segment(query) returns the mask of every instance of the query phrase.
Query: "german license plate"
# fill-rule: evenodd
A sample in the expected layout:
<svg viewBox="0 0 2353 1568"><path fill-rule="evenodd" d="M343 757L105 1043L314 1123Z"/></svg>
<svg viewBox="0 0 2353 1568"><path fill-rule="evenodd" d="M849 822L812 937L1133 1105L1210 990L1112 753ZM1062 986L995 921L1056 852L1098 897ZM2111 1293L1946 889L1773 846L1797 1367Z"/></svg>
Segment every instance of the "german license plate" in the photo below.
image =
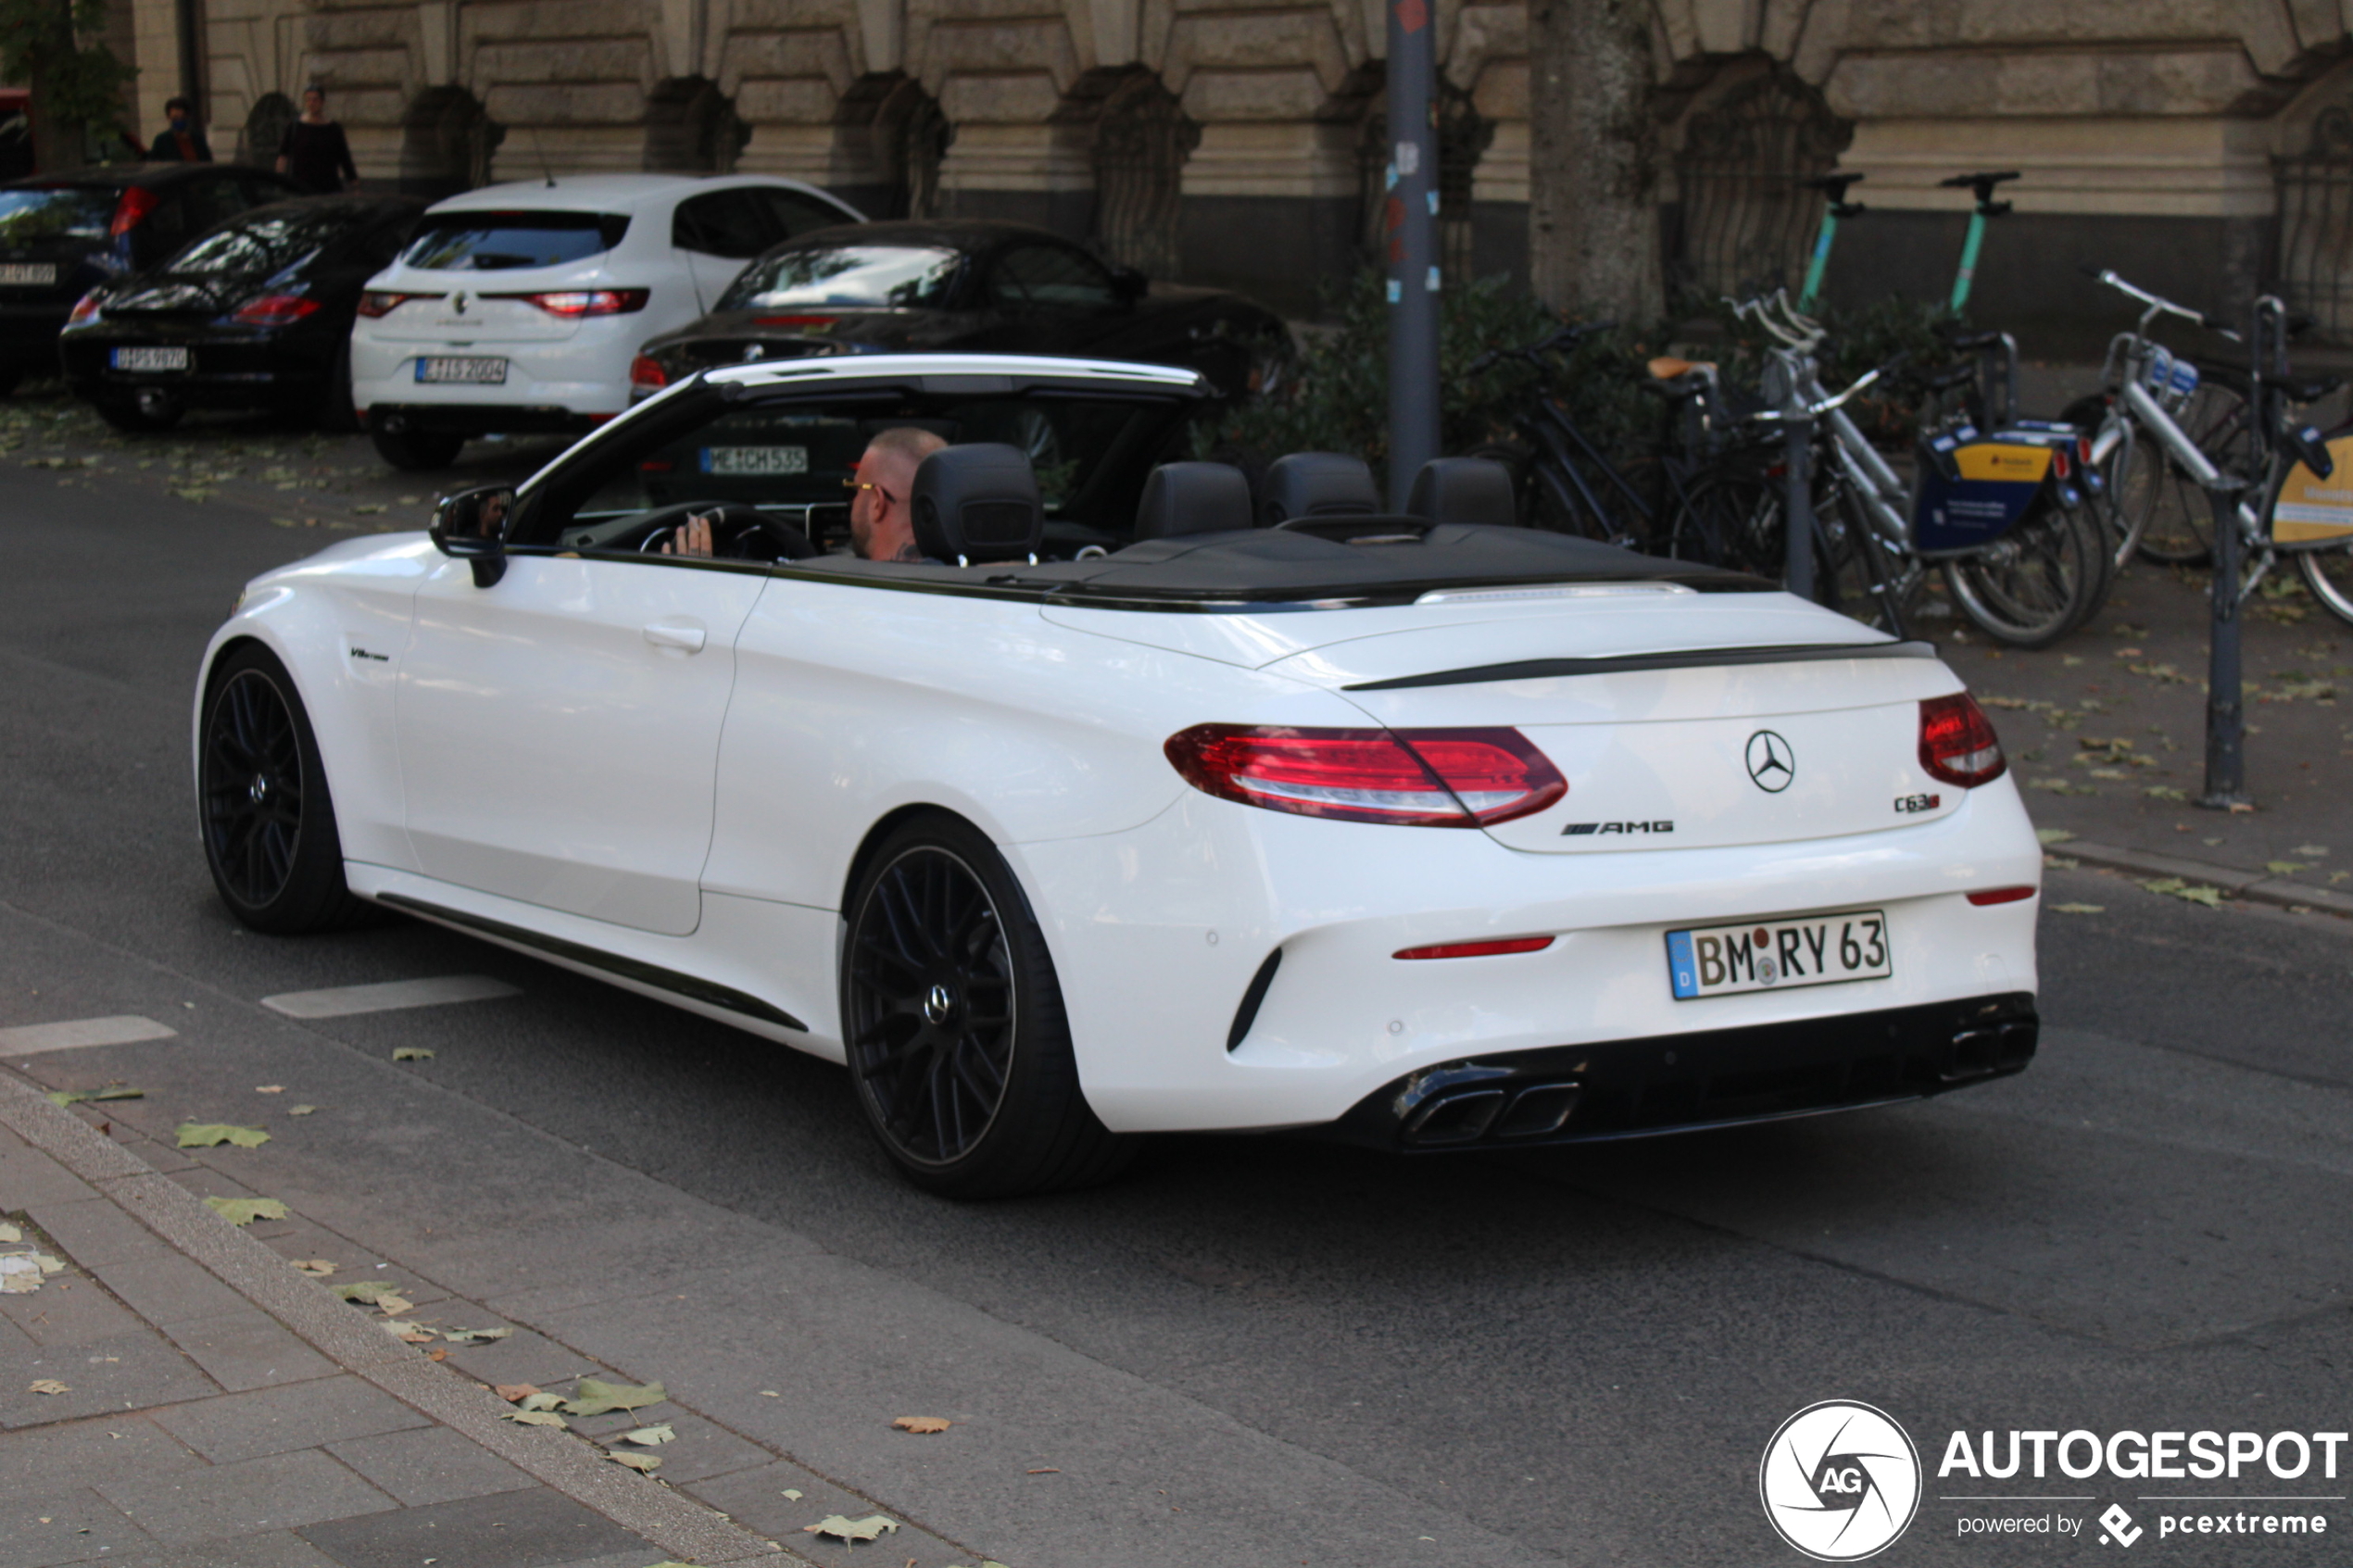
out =
<svg viewBox="0 0 2353 1568"><path fill-rule="evenodd" d="M1675 999L1692 999L1768 989L1781 989L1890 977L1893 963L1884 912L1870 909L1668 932L1667 940L1670 978Z"/></svg>
<svg viewBox="0 0 2353 1568"><path fill-rule="evenodd" d="M800 475L808 471L808 448L801 446L725 446L702 449L702 471L717 476Z"/></svg>
<svg viewBox="0 0 2353 1568"><path fill-rule="evenodd" d="M0 264L0 285L30 286L53 287L57 280L57 267L53 264Z"/></svg>
<svg viewBox="0 0 2353 1568"><path fill-rule="evenodd" d="M508 361L499 358L459 357L422 357L416 362L415 380L421 383L486 384L503 384L507 377Z"/></svg>
<svg viewBox="0 0 2353 1568"><path fill-rule="evenodd" d="M131 371L187 371L192 366L191 351L185 347L119 347L109 350L109 363L113 369Z"/></svg>

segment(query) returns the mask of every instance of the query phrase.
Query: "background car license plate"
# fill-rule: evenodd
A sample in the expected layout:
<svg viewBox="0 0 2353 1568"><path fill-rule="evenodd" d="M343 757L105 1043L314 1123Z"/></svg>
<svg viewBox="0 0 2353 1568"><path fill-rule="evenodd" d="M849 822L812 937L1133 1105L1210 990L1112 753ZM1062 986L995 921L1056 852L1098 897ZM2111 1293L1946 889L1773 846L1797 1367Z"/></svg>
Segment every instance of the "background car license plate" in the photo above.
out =
<svg viewBox="0 0 2353 1568"><path fill-rule="evenodd" d="M191 368L191 353L187 347L118 347L110 351L109 362L113 369L136 371L185 371Z"/></svg>
<svg viewBox="0 0 2353 1568"><path fill-rule="evenodd" d="M415 379L420 383L445 383L502 384L507 377L508 362L502 358L470 357L424 357L418 359Z"/></svg>
<svg viewBox="0 0 2353 1568"><path fill-rule="evenodd" d="M704 472L716 475L797 475L808 472L808 450L802 446L726 446L702 449L702 467Z"/></svg>
<svg viewBox="0 0 2353 1568"><path fill-rule="evenodd" d="M1780 989L1888 977L1893 972L1885 916L1881 910L1851 910L1818 916L1668 932L1667 940L1671 985L1676 999L1691 999L1771 988Z"/></svg>
<svg viewBox="0 0 2353 1568"><path fill-rule="evenodd" d="M57 268L53 264L0 264L0 285L36 286L53 286L57 279Z"/></svg>

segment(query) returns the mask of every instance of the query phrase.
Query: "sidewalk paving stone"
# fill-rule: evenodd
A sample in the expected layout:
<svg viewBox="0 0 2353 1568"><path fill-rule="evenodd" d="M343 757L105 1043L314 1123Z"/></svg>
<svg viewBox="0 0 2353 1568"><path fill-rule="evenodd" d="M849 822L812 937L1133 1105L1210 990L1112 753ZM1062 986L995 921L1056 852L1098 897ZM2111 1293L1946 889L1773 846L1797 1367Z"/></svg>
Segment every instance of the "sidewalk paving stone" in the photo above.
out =
<svg viewBox="0 0 2353 1568"><path fill-rule="evenodd" d="M430 1425L429 1419L356 1376L345 1374L301 1384L206 1399L156 1413L156 1424L206 1459L222 1463Z"/></svg>
<svg viewBox="0 0 2353 1568"><path fill-rule="evenodd" d="M89 1196L76 1202L34 1202L28 1207L31 1220L85 1269L165 1253L169 1250L153 1234L109 1201Z"/></svg>
<svg viewBox="0 0 2353 1568"><path fill-rule="evenodd" d="M465 1499L427 1507L407 1509L304 1527L298 1533L346 1568L415 1568L430 1556L469 1568L553 1568L604 1557L635 1562L639 1568L663 1560L662 1550L591 1510L542 1487L526 1491Z"/></svg>
<svg viewBox="0 0 2353 1568"><path fill-rule="evenodd" d="M321 1450L305 1449L136 1481L103 1483L95 1489L157 1540L167 1545L200 1542L249 1532L286 1529L396 1509L396 1501Z"/></svg>
<svg viewBox="0 0 2353 1568"><path fill-rule="evenodd" d="M115 1415L28 1429L0 1440L0 1463L4 1461L10 1489L36 1493L90 1485L115 1477L133 1478L202 1468L205 1461L144 1415Z"/></svg>
<svg viewBox="0 0 2353 1568"><path fill-rule="evenodd" d="M244 1309L247 1304L202 1266L167 1248L89 1270L110 1292L145 1321L163 1326L224 1316Z"/></svg>
<svg viewBox="0 0 2353 1568"><path fill-rule="evenodd" d="M103 1560L109 1568L344 1568L319 1549L291 1532L273 1531L245 1537L232 1541L177 1547L120 1558L110 1555Z"/></svg>
<svg viewBox="0 0 2353 1568"><path fill-rule="evenodd" d="M37 1568L96 1559L110 1561L157 1544L123 1512L89 1486L73 1486L35 1491L12 1486L0 1492L0 1568Z"/></svg>
<svg viewBox="0 0 2353 1568"><path fill-rule="evenodd" d="M165 1332L194 1361L224 1387L235 1391L318 1379L333 1374L333 1365L266 1314L250 1307L221 1316L167 1325Z"/></svg>
<svg viewBox="0 0 2353 1568"><path fill-rule="evenodd" d="M328 1443L327 1451L406 1506L416 1507L526 1488L536 1485L530 1476L452 1430L440 1427L422 1427L369 1437Z"/></svg>

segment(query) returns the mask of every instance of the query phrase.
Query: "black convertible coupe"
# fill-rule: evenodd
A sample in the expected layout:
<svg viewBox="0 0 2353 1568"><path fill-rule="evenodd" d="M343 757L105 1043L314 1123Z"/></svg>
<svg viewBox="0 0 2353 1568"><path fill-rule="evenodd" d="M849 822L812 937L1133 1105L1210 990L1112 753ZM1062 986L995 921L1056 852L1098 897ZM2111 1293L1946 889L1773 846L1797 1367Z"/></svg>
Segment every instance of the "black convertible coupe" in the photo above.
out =
<svg viewBox="0 0 2353 1568"><path fill-rule="evenodd" d="M1288 332L1276 315L1235 293L1151 283L1139 272L1108 267L1086 250L1047 231L1015 223L982 220L923 220L862 224L816 231L770 250L745 270L708 316L644 345L631 376L641 396L701 370L752 361L859 353L960 350L1163 363L1198 370L1219 395L1232 397L1258 389L1289 352Z"/></svg>

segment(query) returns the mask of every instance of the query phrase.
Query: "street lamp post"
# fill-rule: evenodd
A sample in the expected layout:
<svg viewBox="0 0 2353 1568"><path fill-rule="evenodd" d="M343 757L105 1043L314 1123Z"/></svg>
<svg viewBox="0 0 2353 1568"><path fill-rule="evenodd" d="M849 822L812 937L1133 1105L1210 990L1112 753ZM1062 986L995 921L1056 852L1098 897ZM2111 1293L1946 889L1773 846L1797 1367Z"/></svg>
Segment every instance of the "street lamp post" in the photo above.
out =
<svg viewBox="0 0 2353 1568"><path fill-rule="evenodd" d="M1440 454L1438 319L1441 275L1437 254L1438 154L1434 112L1435 82L1432 0L1388 0L1388 119L1391 139L1385 220L1388 300L1390 308L1390 506L1401 509L1422 464Z"/></svg>

